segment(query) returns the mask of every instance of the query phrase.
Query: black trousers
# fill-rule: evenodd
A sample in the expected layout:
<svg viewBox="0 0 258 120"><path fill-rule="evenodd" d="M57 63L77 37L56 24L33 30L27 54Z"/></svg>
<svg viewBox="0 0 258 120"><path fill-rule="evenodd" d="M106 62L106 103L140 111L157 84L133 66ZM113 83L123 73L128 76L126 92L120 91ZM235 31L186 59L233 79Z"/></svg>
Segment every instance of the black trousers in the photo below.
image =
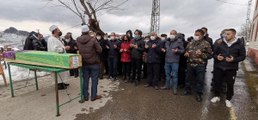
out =
<svg viewBox="0 0 258 120"><path fill-rule="evenodd" d="M141 75L142 63L142 59L134 59L134 57L131 61L132 73L132 77L131 77L133 82L134 81L137 79L139 82L141 79Z"/></svg>
<svg viewBox="0 0 258 120"><path fill-rule="evenodd" d="M178 84L184 86L185 84L186 74L186 70L187 66L185 65L183 65L179 64L178 77Z"/></svg>
<svg viewBox="0 0 258 120"><path fill-rule="evenodd" d="M105 74L108 75L109 73L108 60L109 59L105 59L104 62L105 70Z"/></svg>
<svg viewBox="0 0 258 120"><path fill-rule="evenodd" d="M234 94L234 86L236 75L236 70L224 70L217 68L215 68L214 71L214 90L215 90L214 92L215 96L220 96L221 92L222 94L223 88L223 82L226 82L227 86L226 98L227 100L231 100Z"/></svg>
<svg viewBox="0 0 258 120"><path fill-rule="evenodd" d="M147 77L147 63L143 63L143 78L146 79Z"/></svg>
<svg viewBox="0 0 258 120"><path fill-rule="evenodd" d="M130 74L131 72L130 68L131 64L130 62L122 62L122 70L123 76L125 79L130 78Z"/></svg>
<svg viewBox="0 0 258 120"><path fill-rule="evenodd" d="M68 72L70 72L70 76L73 76L78 77L79 76L79 72L78 69L72 69Z"/></svg>
<svg viewBox="0 0 258 120"><path fill-rule="evenodd" d="M148 80L148 84L151 86L158 86L158 82L160 78L160 64L158 63L148 63L147 66L147 74L148 74L147 76Z"/></svg>

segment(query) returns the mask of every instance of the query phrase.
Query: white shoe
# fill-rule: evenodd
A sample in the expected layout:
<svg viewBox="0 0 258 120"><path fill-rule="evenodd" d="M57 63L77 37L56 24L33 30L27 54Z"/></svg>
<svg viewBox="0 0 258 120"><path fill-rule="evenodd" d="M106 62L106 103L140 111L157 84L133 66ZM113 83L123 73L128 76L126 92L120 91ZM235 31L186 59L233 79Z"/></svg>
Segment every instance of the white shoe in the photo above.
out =
<svg viewBox="0 0 258 120"><path fill-rule="evenodd" d="M232 107L232 103L228 100L225 101L227 107L230 108Z"/></svg>
<svg viewBox="0 0 258 120"><path fill-rule="evenodd" d="M220 98L218 97L213 97L211 100L212 103L215 103L220 101Z"/></svg>

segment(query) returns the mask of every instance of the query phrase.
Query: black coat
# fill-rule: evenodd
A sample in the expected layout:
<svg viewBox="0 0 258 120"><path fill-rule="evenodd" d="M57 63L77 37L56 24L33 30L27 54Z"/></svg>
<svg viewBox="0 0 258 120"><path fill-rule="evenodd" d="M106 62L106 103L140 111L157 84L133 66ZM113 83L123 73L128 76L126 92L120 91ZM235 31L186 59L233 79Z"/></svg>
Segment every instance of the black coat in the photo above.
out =
<svg viewBox="0 0 258 120"><path fill-rule="evenodd" d="M228 46L224 41L223 41L217 45L216 46L214 50L214 54L213 56L216 61L216 65L213 67L218 68L224 70L238 70L238 66L239 62L243 61L245 59L246 55L246 51L245 47L242 42L242 41L238 39L238 40L229 47ZM228 57L233 56L233 62L230 62L230 63L225 60L221 61L218 61L217 57L220 53L224 58Z"/></svg>
<svg viewBox="0 0 258 120"><path fill-rule="evenodd" d="M161 47L162 49L162 44L160 40L149 40L146 44L150 47L146 49L147 55L147 63L161 63L161 59L162 55L161 52L162 54ZM156 47L154 48L152 48L153 43L154 44L156 44Z"/></svg>
<svg viewBox="0 0 258 120"><path fill-rule="evenodd" d="M120 42L117 40L111 40L107 42L107 46L109 47L108 52L108 57L111 58L115 58L113 57L118 58L120 53L120 51L119 53L120 47ZM116 49L114 46L115 44L117 47Z"/></svg>
<svg viewBox="0 0 258 120"><path fill-rule="evenodd" d="M64 39L63 41L65 46L70 46L70 49L65 52L70 53L78 54L77 53L78 49L76 41L72 39L73 40L71 40L68 42L67 43Z"/></svg>
<svg viewBox="0 0 258 120"><path fill-rule="evenodd" d="M47 51L47 46L42 43L42 40L35 39L33 40L32 41L33 50L42 51Z"/></svg>
<svg viewBox="0 0 258 120"><path fill-rule="evenodd" d="M108 45L108 40L107 40L102 39L98 40L98 42L100 45L102 49L102 53L100 55L100 60L103 62L107 59L108 55L108 48L107 50L106 45Z"/></svg>
<svg viewBox="0 0 258 120"><path fill-rule="evenodd" d="M132 56L131 54L132 59L142 59L144 50L145 43L143 39L144 38L139 38L141 39L134 39L132 40L132 44L137 45L138 45L138 46L137 50L136 48L132 48L131 52Z"/></svg>
<svg viewBox="0 0 258 120"><path fill-rule="evenodd" d="M204 37L204 41L205 39L210 45L213 51L213 42L212 37L211 39L207 33Z"/></svg>

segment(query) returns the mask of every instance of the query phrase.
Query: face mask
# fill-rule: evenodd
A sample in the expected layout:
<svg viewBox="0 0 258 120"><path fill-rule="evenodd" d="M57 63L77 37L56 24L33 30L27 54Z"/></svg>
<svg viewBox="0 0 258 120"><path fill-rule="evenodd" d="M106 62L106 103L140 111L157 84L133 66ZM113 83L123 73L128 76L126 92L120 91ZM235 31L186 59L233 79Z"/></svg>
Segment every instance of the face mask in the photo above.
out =
<svg viewBox="0 0 258 120"><path fill-rule="evenodd" d="M113 36L111 36L111 40L115 40L115 37Z"/></svg>
<svg viewBox="0 0 258 120"><path fill-rule="evenodd" d="M101 39L101 36L99 36L95 37L99 40Z"/></svg>
<svg viewBox="0 0 258 120"><path fill-rule="evenodd" d="M62 36L62 32L61 31L57 34L60 36Z"/></svg>
<svg viewBox="0 0 258 120"><path fill-rule="evenodd" d="M155 40L156 38L156 36L151 36L151 40Z"/></svg>
<svg viewBox="0 0 258 120"><path fill-rule="evenodd" d="M146 42L147 42L150 40L148 39L143 40Z"/></svg>
<svg viewBox="0 0 258 120"><path fill-rule="evenodd" d="M163 41L167 39L165 37L161 37L162 42Z"/></svg>
<svg viewBox="0 0 258 120"><path fill-rule="evenodd" d="M138 36L136 35L133 37L136 39L138 39Z"/></svg>
<svg viewBox="0 0 258 120"><path fill-rule="evenodd" d="M200 36L194 36L194 40L200 40Z"/></svg>
<svg viewBox="0 0 258 120"><path fill-rule="evenodd" d="M108 38L109 42L111 39L112 38Z"/></svg>
<svg viewBox="0 0 258 120"><path fill-rule="evenodd" d="M65 39L66 42L70 42L70 39Z"/></svg>
<svg viewBox="0 0 258 120"><path fill-rule="evenodd" d="M175 39L176 36L174 35L170 35L170 39Z"/></svg>

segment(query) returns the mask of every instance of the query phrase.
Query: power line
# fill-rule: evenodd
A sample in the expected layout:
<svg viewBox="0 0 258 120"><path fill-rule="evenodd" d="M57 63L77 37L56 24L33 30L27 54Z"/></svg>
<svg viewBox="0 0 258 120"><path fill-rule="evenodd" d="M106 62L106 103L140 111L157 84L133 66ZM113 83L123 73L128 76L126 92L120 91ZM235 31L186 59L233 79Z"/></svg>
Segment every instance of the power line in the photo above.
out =
<svg viewBox="0 0 258 120"><path fill-rule="evenodd" d="M78 24L71 27L68 27L68 28L61 30L64 31L69 30L76 27L80 26L82 24Z"/></svg>
<svg viewBox="0 0 258 120"><path fill-rule="evenodd" d="M236 3L224 1L222 0L217 0L215 1L221 2L227 4L235 5L242 6L249 6L246 4Z"/></svg>

